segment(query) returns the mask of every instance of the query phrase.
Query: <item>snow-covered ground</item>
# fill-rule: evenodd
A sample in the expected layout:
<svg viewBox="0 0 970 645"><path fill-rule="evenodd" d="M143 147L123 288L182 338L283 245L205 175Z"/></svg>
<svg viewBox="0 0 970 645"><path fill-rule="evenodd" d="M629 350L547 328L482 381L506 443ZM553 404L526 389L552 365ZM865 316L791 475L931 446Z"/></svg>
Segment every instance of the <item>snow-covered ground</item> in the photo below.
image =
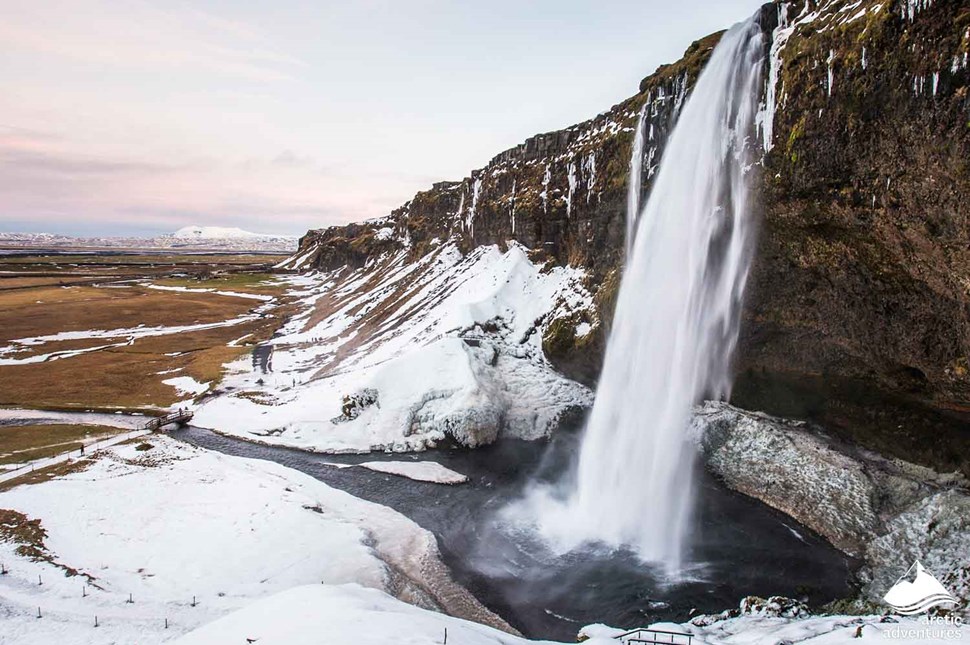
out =
<svg viewBox="0 0 970 645"><path fill-rule="evenodd" d="M495 246L481 247L464 256L449 242L410 262L406 250L372 260L365 268L294 277L304 310L289 321L272 341L272 371L255 370L248 356L234 363L221 388L228 393L205 401L195 414L195 424L252 440L319 451L422 450L450 437L470 447L490 442L499 434L531 439L549 434L566 411L589 405L593 394L585 387L559 375L545 359L541 346L542 333L555 318L591 308L591 297L583 285L585 273L575 268L545 266L532 262L524 248L511 242L505 252Z"/></svg>
<svg viewBox="0 0 970 645"><path fill-rule="evenodd" d="M44 543L52 561L34 561L17 553L18 543L0 539L0 559L9 573L0 577L0 641L6 644L71 643L155 643L168 640L264 597L300 585L356 583L390 592L407 601L498 625L505 625L454 582L439 560L435 538L399 513L331 488L313 478L272 463L227 456L195 448L158 434L148 439L153 448L139 451L134 443L102 450L87 468L44 483L20 486L0 494L0 509L11 509L40 522L47 534ZM76 569L79 575L67 576L61 566Z"/></svg>
<svg viewBox="0 0 970 645"><path fill-rule="evenodd" d="M234 645L248 641L268 644L313 645L323 642L333 645L382 645L402 642L411 645L441 645L446 642L461 645L536 645L550 641L530 641L487 627L407 605L378 591L354 585L313 585L294 588L253 604L177 640L177 645ZM942 642L963 642L965 629L956 628L949 639L941 639L932 632L925 637L896 638L897 630L936 630L945 628L927 626L914 619L882 624L879 617L852 617L842 616L793 619L756 614L749 614L704 627L663 623L652 625L654 629L692 634L694 645L742 645L792 643L811 645L906 642L938 645ZM583 630L589 645L620 645L614 637L624 632L602 626L591 626ZM667 636L673 643L684 644L687 639ZM861 636L855 637L861 625Z"/></svg>
<svg viewBox="0 0 970 645"><path fill-rule="evenodd" d="M162 383L169 385L175 388L180 395L185 395L196 396L205 392L209 389L209 385L205 383L200 383L191 377L185 376L180 376L163 380Z"/></svg>

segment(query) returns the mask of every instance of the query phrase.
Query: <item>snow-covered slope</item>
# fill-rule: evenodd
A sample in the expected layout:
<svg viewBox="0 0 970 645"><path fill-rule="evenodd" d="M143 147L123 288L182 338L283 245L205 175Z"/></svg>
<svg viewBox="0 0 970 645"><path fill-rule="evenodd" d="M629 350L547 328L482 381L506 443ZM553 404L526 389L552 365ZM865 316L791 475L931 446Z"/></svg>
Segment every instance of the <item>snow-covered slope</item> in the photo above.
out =
<svg viewBox="0 0 970 645"><path fill-rule="evenodd" d="M302 310L272 340L271 370L254 369L248 357L237 362L222 387L228 394L206 401L197 412L194 423L254 440L321 451L421 450L450 437L470 447L493 441L500 433L521 438L539 438L551 432L565 413L590 404L590 390L557 374L542 354L542 333L553 320L591 306L582 270L534 263L524 248L512 242L505 252L496 246L480 247L464 256L453 243L443 243L419 259L411 260L406 249L374 258L359 270L344 269L290 278L301 285Z"/></svg>
<svg viewBox="0 0 970 645"><path fill-rule="evenodd" d="M298 585L356 583L389 592L412 603L506 628L505 624L453 581L439 558L435 537L399 513L331 488L307 475L264 461L227 456L195 448L160 434L148 439L153 448L139 451L134 444L120 445L100 452L86 469L53 480L0 493L0 509L9 509L39 523L45 533L39 559L19 549L18 539L35 533L17 529L8 510L0 527L0 557L8 574L0 576L0 642L7 644L68 643L160 643L269 595ZM77 572L66 576L68 566Z"/></svg>

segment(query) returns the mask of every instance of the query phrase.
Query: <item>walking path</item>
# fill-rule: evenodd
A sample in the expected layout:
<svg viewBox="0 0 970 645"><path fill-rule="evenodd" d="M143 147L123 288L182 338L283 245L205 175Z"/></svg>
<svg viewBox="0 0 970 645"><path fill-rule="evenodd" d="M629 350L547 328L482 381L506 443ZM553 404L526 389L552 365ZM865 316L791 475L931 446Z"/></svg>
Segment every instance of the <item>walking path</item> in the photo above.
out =
<svg viewBox="0 0 970 645"><path fill-rule="evenodd" d="M70 461L83 455L75 451L70 451L51 457L27 462L17 468L0 473L0 483L19 477L31 472ZM84 445L84 454L88 454L141 436L151 434L150 430L140 429L120 434Z"/></svg>

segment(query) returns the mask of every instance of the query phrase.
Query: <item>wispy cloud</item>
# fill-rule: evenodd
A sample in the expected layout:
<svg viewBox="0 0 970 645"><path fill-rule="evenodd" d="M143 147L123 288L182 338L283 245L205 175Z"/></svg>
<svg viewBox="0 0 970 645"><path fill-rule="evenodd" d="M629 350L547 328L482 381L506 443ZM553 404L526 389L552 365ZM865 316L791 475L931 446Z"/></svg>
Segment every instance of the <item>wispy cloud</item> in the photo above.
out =
<svg viewBox="0 0 970 645"><path fill-rule="evenodd" d="M284 167L306 167L314 164L314 159L309 156L301 156L288 149L283 151L272 160L273 165Z"/></svg>
<svg viewBox="0 0 970 645"><path fill-rule="evenodd" d="M96 176L139 175L176 172L181 168L150 161L104 159L92 157L65 155L49 152L9 149L0 149L0 178L18 174L22 175L31 173L60 175L83 176Z"/></svg>

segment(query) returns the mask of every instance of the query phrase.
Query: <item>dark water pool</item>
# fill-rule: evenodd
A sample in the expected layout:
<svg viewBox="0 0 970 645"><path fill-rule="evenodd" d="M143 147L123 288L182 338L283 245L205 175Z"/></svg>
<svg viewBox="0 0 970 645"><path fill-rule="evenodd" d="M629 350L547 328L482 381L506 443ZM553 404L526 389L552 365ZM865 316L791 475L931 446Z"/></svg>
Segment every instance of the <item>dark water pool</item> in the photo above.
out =
<svg viewBox="0 0 970 645"><path fill-rule="evenodd" d="M203 429L191 427L172 432L173 436L190 443L229 454L269 460L296 469L358 497L392 507L436 535L443 556L457 581L465 585L485 604L530 638L573 640L582 625L599 622L621 627L633 627L660 620L683 621L693 612L710 613L733 607L743 595L781 595L803 598L815 605L849 594L855 564L810 531L763 504L728 490L708 475L699 474L694 541L691 560L698 563L689 580L671 584L629 552L592 547L557 557L527 532L513 530L497 513L518 497L533 477L550 478L566 469L576 441L576 432L562 432L550 443L505 440L487 448L439 450L413 455L318 455L290 449L268 447L225 437ZM334 468L325 462L353 463L378 460L434 460L471 478L467 484L454 486L426 483L358 468Z"/></svg>

